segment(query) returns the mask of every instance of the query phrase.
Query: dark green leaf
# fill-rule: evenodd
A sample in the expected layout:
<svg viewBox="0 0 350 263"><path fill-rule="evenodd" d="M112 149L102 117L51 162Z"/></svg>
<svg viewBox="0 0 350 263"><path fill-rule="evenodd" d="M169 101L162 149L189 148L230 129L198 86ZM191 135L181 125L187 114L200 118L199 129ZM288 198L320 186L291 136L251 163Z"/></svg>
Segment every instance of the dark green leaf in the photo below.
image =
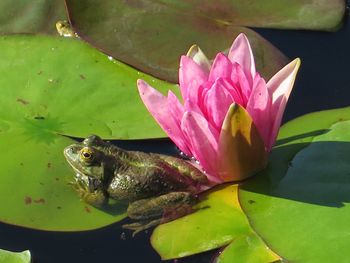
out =
<svg viewBox="0 0 350 263"><path fill-rule="evenodd" d="M154 76L174 82L178 82L179 57L187 52L191 45L195 44L199 45L209 58L213 59L217 52L228 49L237 35L242 32L247 35L253 47L259 71L268 79L282 67L287 61L284 55L259 35L250 29L240 26L249 25L258 25L255 21L264 21L266 16L274 17L273 13L261 15L271 7L266 7L261 10L261 6L257 0L254 5L249 1L222 1L218 2L206 1L144 1L140 0L132 1L98 1L90 0L82 1L66 0L70 16L70 20L80 36L86 40L112 56ZM288 4L288 8L295 6L296 11L306 6L298 4ZM290 18L283 14L279 21L286 21ZM282 7L274 0L275 10ZM264 24L272 25L271 21ZM310 24L304 21L300 24Z"/></svg>
<svg viewBox="0 0 350 263"><path fill-rule="evenodd" d="M55 24L59 20L65 20L67 16L65 10L64 0L36 0L32 1L24 0L0 0L0 7L1 12L0 21L0 34L27 33L42 33L57 34Z"/></svg>

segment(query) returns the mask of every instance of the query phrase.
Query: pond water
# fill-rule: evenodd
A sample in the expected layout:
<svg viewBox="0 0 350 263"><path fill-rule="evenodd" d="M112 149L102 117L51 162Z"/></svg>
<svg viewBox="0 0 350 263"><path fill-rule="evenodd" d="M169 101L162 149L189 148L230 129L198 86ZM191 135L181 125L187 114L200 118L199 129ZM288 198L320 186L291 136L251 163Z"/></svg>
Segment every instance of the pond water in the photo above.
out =
<svg viewBox="0 0 350 263"><path fill-rule="evenodd" d="M290 58L300 57L302 61L301 69L296 84L285 113L284 122L309 112L346 106L350 105L350 26L347 18L345 24L340 30L334 33L302 31L292 31L257 29L257 31L277 47ZM98 230L72 233L37 231L0 223L0 248L17 251L30 249L35 263L78 262L160 262L160 258L150 245L149 238L151 232L138 234L134 239L129 232L125 231L120 227L122 223L117 223ZM150 141L126 142L114 142L120 146L127 149L133 149L171 154L176 154L176 147L168 140L154 140ZM202 256L196 256L183 260L178 262L211 262L214 253L207 253Z"/></svg>

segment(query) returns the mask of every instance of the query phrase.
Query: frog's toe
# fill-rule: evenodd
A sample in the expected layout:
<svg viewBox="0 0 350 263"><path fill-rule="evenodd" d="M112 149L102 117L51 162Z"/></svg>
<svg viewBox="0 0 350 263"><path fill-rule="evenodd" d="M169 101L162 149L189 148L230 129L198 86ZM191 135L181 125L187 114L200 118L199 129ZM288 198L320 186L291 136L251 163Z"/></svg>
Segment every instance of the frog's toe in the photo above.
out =
<svg viewBox="0 0 350 263"><path fill-rule="evenodd" d="M87 191L86 187L83 187L85 186L81 183L77 181L75 182L71 182L70 184L75 191L77 192L80 197L82 197Z"/></svg>
<svg viewBox="0 0 350 263"><path fill-rule="evenodd" d="M133 237L137 234L142 231L158 225L161 223L161 219L156 219L149 222L137 222L129 224L126 224L122 225L122 228L130 230L133 230L133 234L132 235Z"/></svg>

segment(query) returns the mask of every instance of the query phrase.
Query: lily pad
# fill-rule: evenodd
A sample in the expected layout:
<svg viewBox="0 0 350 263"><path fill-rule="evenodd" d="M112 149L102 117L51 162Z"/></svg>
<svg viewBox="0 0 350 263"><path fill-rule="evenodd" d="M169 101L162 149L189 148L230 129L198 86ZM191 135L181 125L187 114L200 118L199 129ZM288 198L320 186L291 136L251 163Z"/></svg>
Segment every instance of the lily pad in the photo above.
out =
<svg viewBox="0 0 350 263"><path fill-rule="evenodd" d="M0 262L7 263L30 263L31 261L31 255L29 250L28 250L21 252L13 252L0 249Z"/></svg>
<svg viewBox="0 0 350 263"><path fill-rule="evenodd" d="M136 78L145 78L167 91L175 86L151 78L121 63L109 60L106 56L79 40L45 36L0 36L1 59L0 64L0 87L1 91L0 102L0 145L3 150L0 154L1 163L0 172L0 221L28 227L49 230L83 230L101 227L119 220L125 217L125 207L116 205L109 211L98 210L82 202L69 184L73 178L73 172L66 163L63 156L63 149L74 141L62 135L84 137L90 134L98 134L105 138L117 139L122 138L159 137L163 135L162 131L156 126L139 98L136 86Z"/></svg>
<svg viewBox="0 0 350 263"><path fill-rule="evenodd" d="M229 245L218 259L221 262L232 262L231 256L242 256L242 260L256 254L260 258L268 258L275 262L279 257L269 250L261 239L252 231L246 218L240 207L237 196L237 185L225 185L213 190L202 196L202 200L195 208L196 212L168 223L158 226L153 233L151 239L151 243L163 259L167 259L183 257L194 254ZM252 245L241 245L246 242ZM238 258L238 262L244 262ZM181 235L177 234L181 231Z"/></svg>
<svg viewBox="0 0 350 263"><path fill-rule="evenodd" d="M250 234L252 235L247 235L238 237L229 245L224 249L215 262L216 263L232 263L233 259L235 263L262 263L279 262L280 257L266 247L266 245L261 238L254 233Z"/></svg>
<svg viewBox="0 0 350 263"><path fill-rule="evenodd" d="M0 34L27 33L40 33L57 34L55 23L59 20L67 19L64 2L63 0L37 0L33 1L23 0L1 0L0 3L1 16L0 21Z"/></svg>
<svg viewBox="0 0 350 263"><path fill-rule="evenodd" d="M282 127L279 137L278 145L273 149L269 162L269 168L241 186L239 192L241 204L249 219L252 226L271 248L288 261L307 262L348 262L349 255L348 246L350 239L348 234L350 215L350 172L350 108L327 111L310 114L292 121Z"/></svg>
<svg viewBox="0 0 350 263"><path fill-rule="evenodd" d="M144 1L140 0L132 1L99 1L98 5L95 0L76 1L72 0L66 0L70 21L77 32L82 38L110 55L143 71L159 78L178 83L178 76L179 58L194 44L199 45L209 58L213 58L217 52L228 49L231 45L234 38L240 33L246 33L253 47L258 70L268 79L287 63L286 57L266 40L253 31L242 26L272 25L276 14L280 14L281 10L287 10L284 6L294 7L293 11L278 16L278 21L300 20L299 15L292 15L294 11L299 11L307 6L306 11L311 13L312 8L319 5L313 4L309 10L308 6L312 1L300 1L296 4L287 3L279 4L278 0L271 4L264 1L265 7L258 1L254 4L250 1L220 1L220 3L211 1ZM340 20L341 4L334 4L337 8L331 20L336 16L335 20ZM311 17L319 15L317 21L324 19L324 13L317 13ZM272 20L259 25L257 21L268 20ZM298 24L309 25L306 19ZM327 8L327 14L332 10ZM322 0L321 8L325 5ZM304 6L301 2L307 2Z"/></svg>

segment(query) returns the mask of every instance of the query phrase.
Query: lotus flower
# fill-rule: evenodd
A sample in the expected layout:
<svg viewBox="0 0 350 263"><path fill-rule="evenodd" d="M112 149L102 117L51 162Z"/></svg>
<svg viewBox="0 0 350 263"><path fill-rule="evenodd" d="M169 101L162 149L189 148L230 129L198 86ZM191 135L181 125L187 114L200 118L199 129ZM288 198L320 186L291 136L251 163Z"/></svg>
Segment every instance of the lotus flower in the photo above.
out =
<svg viewBox="0 0 350 263"><path fill-rule="evenodd" d="M275 142L287 101L291 92L300 63L300 59L296 59L284 67L267 82L256 72L253 54L248 40L244 34L240 34L233 43L227 55L218 52L211 66L211 64L199 47L193 46L186 56L181 57L179 73L179 83L183 104L177 99L175 94L169 91L167 98L142 80L137 81L140 96L144 103L157 122L183 153L196 159L211 181L215 183L234 180L241 180L266 166L267 155Z"/></svg>

